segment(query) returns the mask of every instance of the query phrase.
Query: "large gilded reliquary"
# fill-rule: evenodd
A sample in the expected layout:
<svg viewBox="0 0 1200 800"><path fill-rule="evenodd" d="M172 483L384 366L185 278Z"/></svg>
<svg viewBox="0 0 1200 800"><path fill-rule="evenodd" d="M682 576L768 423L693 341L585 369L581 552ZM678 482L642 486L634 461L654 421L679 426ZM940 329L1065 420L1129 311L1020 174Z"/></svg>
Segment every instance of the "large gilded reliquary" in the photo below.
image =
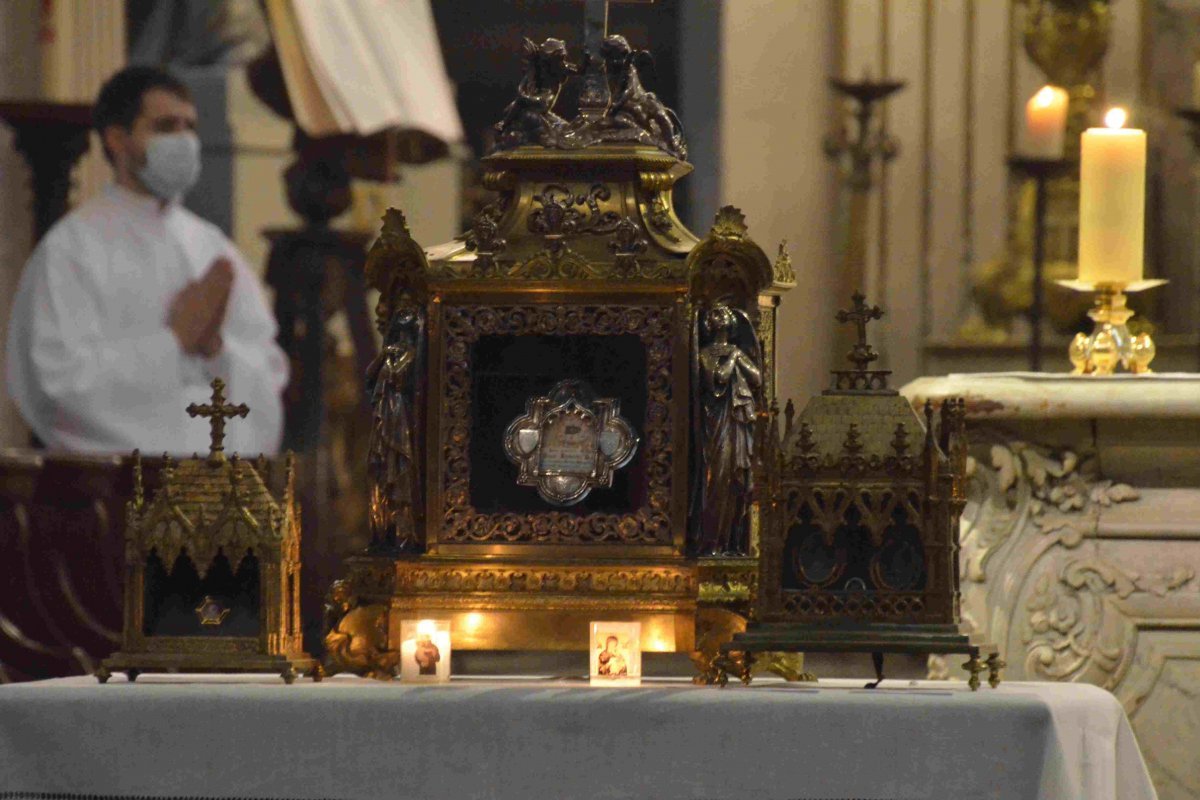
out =
<svg viewBox="0 0 1200 800"><path fill-rule="evenodd" d="M461 237L428 249L413 240L402 213L391 209L367 262L368 281L380 294L376 317L385 345L367 380L375 420L370 449L372 547L369 553L351 558L339 591L355 605L387 606L386 640L397 642L400 618L451 618L456 649L583 649L590 619L640 620L646 650L692 650L702 559L747 559L755 532L752 483L753 425L773 400L775 313L780 293L795 281L784 253L775 265L749 237L740 211L724 207L703 241L684 227L673 209L672 187L691 170L675 115L642 87L627 42L610 35L582 70L567 64L563 42L526 43L526 73L516 98L496 128L496 149L484 159L484 185L498 194ZM559 86L577 72L583 84L578 117L565 120L552 110Z"/></svg>

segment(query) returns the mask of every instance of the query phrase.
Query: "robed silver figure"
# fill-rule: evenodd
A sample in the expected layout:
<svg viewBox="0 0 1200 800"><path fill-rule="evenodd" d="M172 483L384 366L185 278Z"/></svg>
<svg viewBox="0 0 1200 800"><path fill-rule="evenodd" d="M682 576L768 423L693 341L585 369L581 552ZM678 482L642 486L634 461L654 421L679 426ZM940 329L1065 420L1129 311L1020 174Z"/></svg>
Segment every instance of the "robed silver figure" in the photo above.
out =
<svg viewBox="0 0 1200 800"><path fill-rule="evenodd" d="M752 490L755 422L762 395L761 353L752 323L743 311L720 305L703 310L699 323L701 346L699 350L697 370L697 391L700 443L692 528L697 550L702 555L749 554L749 510Z"/></svg>
<svg viewBox="0 0 1200 800"><path fill-rule="evenodd" d="M420 548L413 508L418 487L415 466L416 457L413 367L418 357L421 322L419 313L402 307L393 315L384 347L368 369L367 382L373 414L368 453L368 474L370 482L369 511L372 549L415 551Z"/></svg>

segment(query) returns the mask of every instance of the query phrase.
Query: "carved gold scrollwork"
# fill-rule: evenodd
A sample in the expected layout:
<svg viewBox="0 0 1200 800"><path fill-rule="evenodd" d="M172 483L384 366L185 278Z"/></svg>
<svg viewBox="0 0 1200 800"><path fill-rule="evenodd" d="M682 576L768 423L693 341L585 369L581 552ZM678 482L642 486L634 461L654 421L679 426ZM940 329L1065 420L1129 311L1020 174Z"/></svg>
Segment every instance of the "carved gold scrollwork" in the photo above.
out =
<svg viewBox="0 0 1200 800"><path fill-rule="evenodd" d="M387 632L388 606L381 603L373 604L363 603L350 583L344 580L336 580L327 593L325 609L326 625L324 636L326 655L322 665L325 675L346 672L382 680L389 680L395 676L400 656L398 651L388 649Z"/></svg>
<svg viewBox="0 0 1200 800"><path fill-rule="evenodd" d="M457 592L515 592L523 594L576 593L695 596L697 589L694 572L686 569L630 570L607 570L584 567L554 568L492 568L488 567L438 568L424 568L417 566L399 570L396 579L396 591L411 594Z"/></svg>
<svg viewBox="0 0 1200 800"><path fill-rule="evenodd" d="M671 216L669 203L665 194L673 185L675 179L669 172L640 172L638 183L644 218L648 228L672 243L680 243L680 238L675 232L675 224Z"/></svg>
<svg viewBox="0 0 1200 800"><path fill-rule="evenodd" d="M549 247L526 261L514 265L504 273L507 277L531 280L562 280L598 278L605 277L607 271L605 265L592 263L577 254L560 239L558 246Z"/></svg>
<svg viewBox="0 0 1200 800"><path fill-rule="evenodd" d="M625 218L617 225L612 239L609 243L609 247L614 254L617 273L626 276L635 274L639 269L638 256L644 254L648 246L646 239L641 235L641 228L631 219Z"/></svg>
<svg viewBox="0 0 1200 800"><path fill-rule="evenodd" d="M773 280L773 268L765 253L748 237L744 214L732 205L719 209L709 234L689 254L686 261L692 296L702 304L724 302L749 310L757 310L758 295L771 285Z"/></svg>
<svg viewBox="0 0 1200 800"><path fill-rule="evenodd" d="M586 194L573 194L565 185L550 184L533 197L533 201L541 206L530 214L528 224L530 232L549 237L588 233L597 235L613 233L622 218L614 210L601 210L600 204L611 199L612 193L608 186L595 183ZM586 206L587 212L581 210L576 206Z"/></svg>

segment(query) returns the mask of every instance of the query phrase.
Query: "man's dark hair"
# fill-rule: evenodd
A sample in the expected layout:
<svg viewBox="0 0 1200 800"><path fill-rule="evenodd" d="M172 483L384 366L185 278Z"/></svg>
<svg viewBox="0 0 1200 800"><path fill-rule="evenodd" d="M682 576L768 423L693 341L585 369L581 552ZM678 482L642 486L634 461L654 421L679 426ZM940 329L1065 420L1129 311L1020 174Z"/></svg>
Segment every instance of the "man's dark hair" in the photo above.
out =
<svg viewBox="0 0 1200 800"><path fill-rule="evenodd" d="M102 135L109 126L116 125L129 130L141 112L143 96L152 89L160 89L173 94L183 100L191 102L193 97L187 86L172 74L160 68L149 66L131 66L120 71L111 77L101 88L93 109L92 120L94 128ZM111 155L105 146L105 155L111 163Z"/></svg>

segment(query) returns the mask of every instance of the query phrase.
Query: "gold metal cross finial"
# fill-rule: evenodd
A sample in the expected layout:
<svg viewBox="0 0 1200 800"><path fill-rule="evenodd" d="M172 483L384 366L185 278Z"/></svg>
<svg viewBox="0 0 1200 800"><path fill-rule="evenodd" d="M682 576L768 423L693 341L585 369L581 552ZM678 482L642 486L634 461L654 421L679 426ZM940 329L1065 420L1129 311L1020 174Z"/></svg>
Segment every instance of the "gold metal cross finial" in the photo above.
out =
<svg viewBox="0 0 1200 800"><path fill-rule="evenodd" d="M235 417L245 418L251 409L244 403L234 405L228 404L224 395L225 384L219 377L211 382L212 394L209 404L190 404L186 410L190 417L205 417L209 419L211 430L210 461L219 462L224 460L224 441L226 420Z"/></svg>
<svg viewBox="0 0 1200 800"><path fill-rule="evenodd" d="M878 358L878 353L867 343L866 334L866 326L868 322L882 318L883 312L879 306L866 306L865 297L861 292L856 292L852 297L854 305L850 311L838 310L836 317L837 321L841 323L851 322L855 323L858 340L848 355L848 359L856 365L859 371L865 371L870 364Z"/></svg>

